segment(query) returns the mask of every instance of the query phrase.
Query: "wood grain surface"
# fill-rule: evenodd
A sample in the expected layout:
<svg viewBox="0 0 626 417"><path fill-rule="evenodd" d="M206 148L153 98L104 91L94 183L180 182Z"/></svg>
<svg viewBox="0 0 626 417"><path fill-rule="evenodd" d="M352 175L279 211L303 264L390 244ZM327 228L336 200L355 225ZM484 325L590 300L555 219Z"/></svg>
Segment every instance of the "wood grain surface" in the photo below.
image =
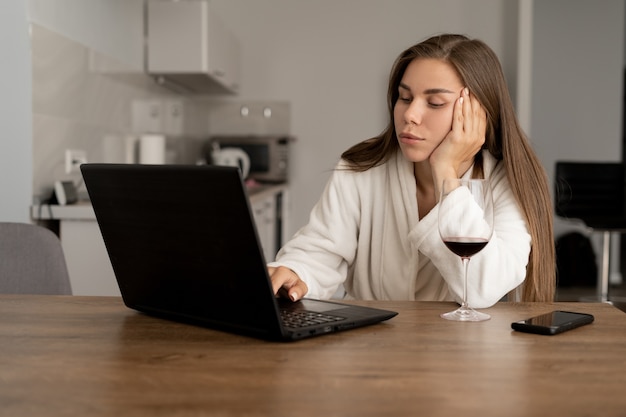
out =
<svg viewBox="0 0 626 417"><path fill-rule="evenodd" d="M477 323L448 322L438 316L454 307L453 303L421 302L354 302L399 311L399 316L377 325L290 343L269 342L147 316L126 308L120 298L65 296L0 296L0 416L403 416L626 416L626 314L606 303L500 303L486 310L493 319ZM595 323L555 336L541 336L512 331L509 323L556 309L593 313Z"/></svg>

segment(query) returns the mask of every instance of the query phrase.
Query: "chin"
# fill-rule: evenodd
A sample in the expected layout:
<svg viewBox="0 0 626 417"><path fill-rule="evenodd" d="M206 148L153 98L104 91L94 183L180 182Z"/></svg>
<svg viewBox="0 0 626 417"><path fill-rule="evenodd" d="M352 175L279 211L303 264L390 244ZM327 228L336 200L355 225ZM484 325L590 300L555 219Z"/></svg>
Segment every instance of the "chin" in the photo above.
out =
<svg viewBox="0 0 626 417"><path fill-rule="evenodd" d="M426 152L419 150L411 149L401 146L402 153L405 159L409 161L414 163L423 162L428 160L432 152Z"/></svg>

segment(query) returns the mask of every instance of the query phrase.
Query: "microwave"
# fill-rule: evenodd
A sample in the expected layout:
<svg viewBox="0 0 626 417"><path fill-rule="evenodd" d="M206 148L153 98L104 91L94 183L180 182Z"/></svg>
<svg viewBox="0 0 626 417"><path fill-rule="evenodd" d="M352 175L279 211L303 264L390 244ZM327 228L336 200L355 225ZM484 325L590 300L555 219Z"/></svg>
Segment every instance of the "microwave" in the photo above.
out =
<svg viewBox="0 0 626 417"><path fill-rule="evenodd" d="M209 140L210 145L217 143L222 148L232 147L241 149L245 151L249 157L250 161L250 168L248 177L261 182L275 183L286 182L288 177L289 142L293 140L293 137L282 135L221 135L219 136L212 136ZM206 148L210 149L211 145Z"/></svg>

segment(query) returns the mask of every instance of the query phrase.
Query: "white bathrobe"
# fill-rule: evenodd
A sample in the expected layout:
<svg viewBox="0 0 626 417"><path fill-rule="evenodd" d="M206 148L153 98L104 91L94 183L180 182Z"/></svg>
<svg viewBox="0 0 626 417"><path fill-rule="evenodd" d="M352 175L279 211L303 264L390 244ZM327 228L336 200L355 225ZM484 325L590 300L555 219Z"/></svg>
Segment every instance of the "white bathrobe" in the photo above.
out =
<svg viewBox="0 0 626 417"><path fill-rule="evenodd" d="M285 266L293 270L309 287L308 297L327 299L333 296L342 283L346 291L346 298L388 300L461 301L463 292L463 267L459 257L446 248L439 235L437 224L439 204L420 220L418 213L413 165L399 152L383 165L361 172L347 171L345 161L340 161L333 173L320 199L311 212L309 223L298 231L281 249L271 266ZM487 151L483 151L485 177L490 180L494 201L494 233L487 247L470 259L468 281L468 301L471 307L482 308L491 306L522 283L525 277L531 244L531 238L521 211L512 193L503 167ZM469 177L471 169L464 176Z"/></svg>

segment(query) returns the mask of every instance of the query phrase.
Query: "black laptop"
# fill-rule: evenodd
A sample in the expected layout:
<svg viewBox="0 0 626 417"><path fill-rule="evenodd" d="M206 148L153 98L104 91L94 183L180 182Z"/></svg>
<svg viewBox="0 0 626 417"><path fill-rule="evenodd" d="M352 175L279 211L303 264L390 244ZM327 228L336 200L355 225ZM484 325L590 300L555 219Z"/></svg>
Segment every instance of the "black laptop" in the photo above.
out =
<svg viewBox="0 0 626 417"><path fill-rule="evenodd" d="M118 164L82 164L81 170L124 302L130 308L156 316L198 324L217 329L273 340L294 340L377 323L395 316L396 312L326 301L304 299L295 303L274 296L252 214L247 193L238 168L215 166Z"/></svg>

